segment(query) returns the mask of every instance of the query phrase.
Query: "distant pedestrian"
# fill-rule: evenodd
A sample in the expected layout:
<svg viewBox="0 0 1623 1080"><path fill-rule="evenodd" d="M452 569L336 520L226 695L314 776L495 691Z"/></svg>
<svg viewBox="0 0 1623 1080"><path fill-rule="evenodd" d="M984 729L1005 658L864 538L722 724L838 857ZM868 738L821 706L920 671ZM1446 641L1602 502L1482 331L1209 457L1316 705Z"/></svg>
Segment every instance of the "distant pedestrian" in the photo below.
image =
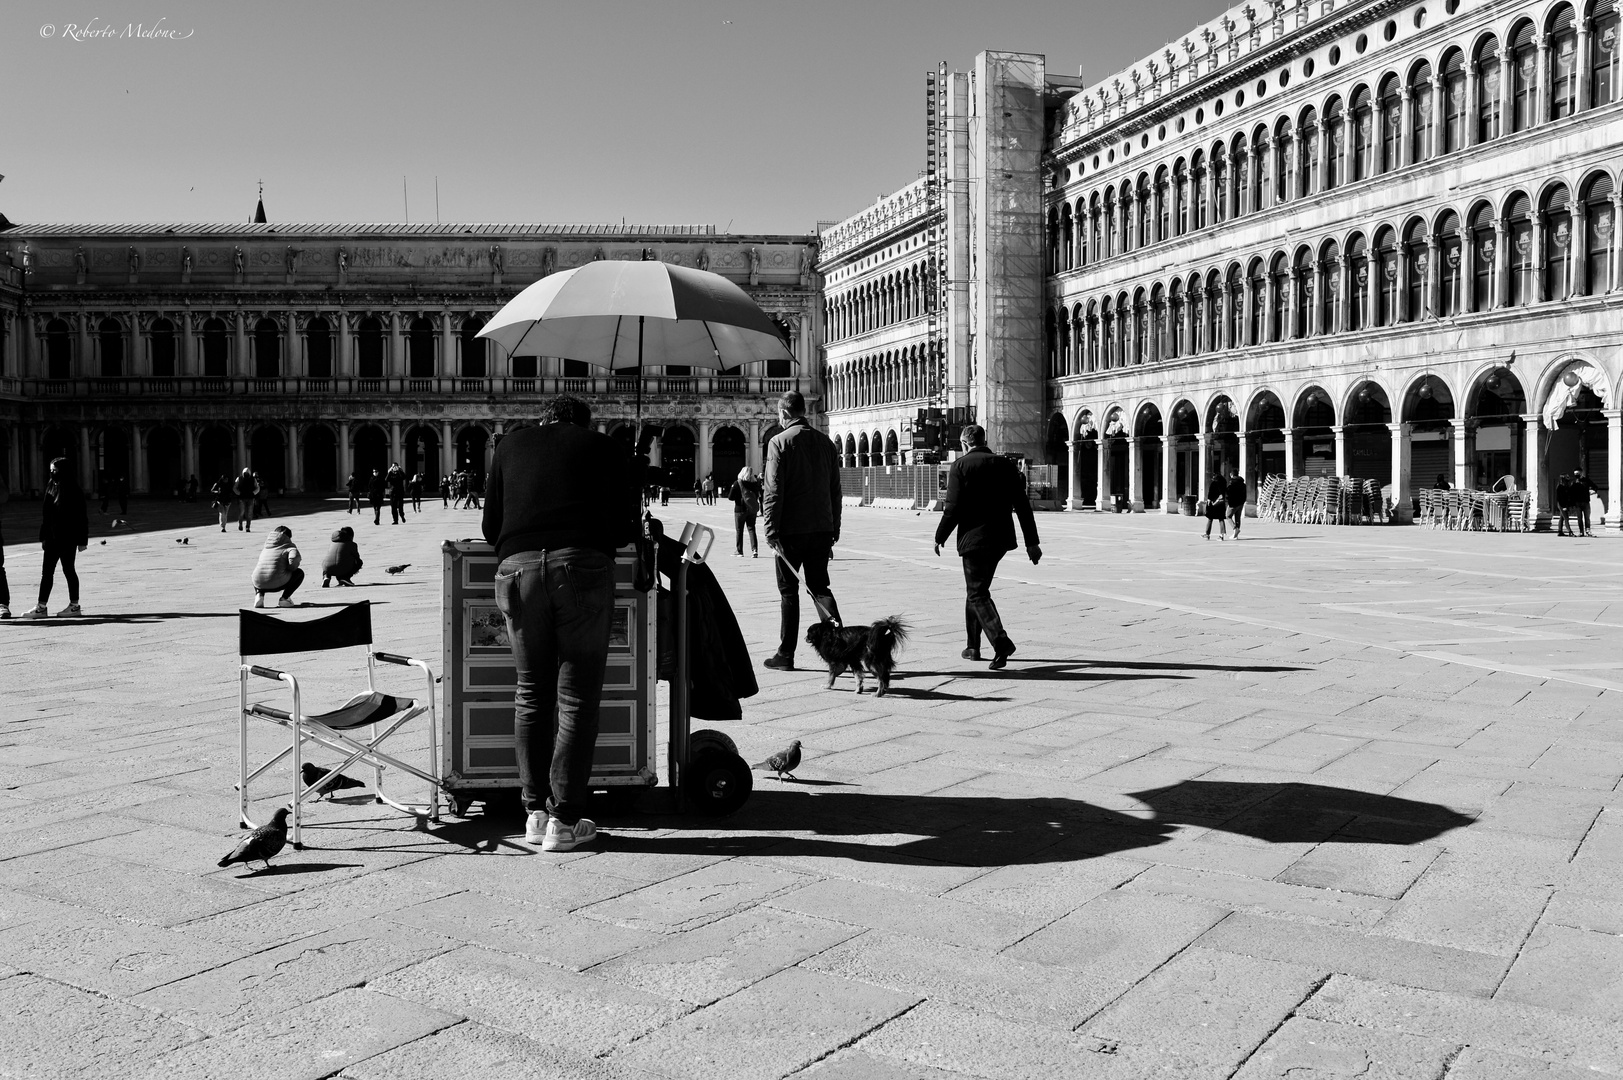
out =
<svg viewBox="0 0 1623 1080"><path fill-rule="evenodd" d="M237 477L233 484L234 508L237 512L239 531L251 531L251 526L254 515L255 481L251 470L245 467Z"/></svg>
<svg viewBox="0 0 1623 1080"><path fill-rule="evenodd" d="M442 499L442 508L449 508L451 499L451 476L449 474L440 476L439 488Z"/></svg>
<svg viewBox="0 0 1623 1080"><path fill-rule="evenodd" d="M353 576L361 570L364 564L354 539L354 530L346 525L331 534L332 544L322 562L322 588L327 588L332 580L336 580L340 586L353 586Z"/></svg>
<svg viewBox="0 0 1623 1080"><path fill-rule="evenodd" d="M1589 479L1585 473L1578 471L1573 473L1571 499L1578 518L1579 531L1583 536L1592 537L1590 515L1591 495L1599 490Z"/></svg>
<svg viewBox="0 0 1623 1080"><path fill-rule="evenodd" d="M408 485L408 490L412 503L413 512L421 512L421 503L424 486L424 479L422 473L413 473Z"/></svg>
<svg viewBox="0 0 1623 1080"><path fill-rule="evenodd" d="M1206 522L1204 538L1209 540L1213 523L1217 524L1220 540L1226 540L1226 507L1225 498L1227 487L1222 475L1214 475L1209 482L1206 493L1206 507L1205 512Z"/></svg>
<svg viewBox="0 0 1623 1080"><path fill-rule="evenodd" d="M391 524L399 524L405 520L404 506L406 494L406 477L402 468L397 464L391 464L386 475L386 482L391 512Z"/></svg>
<svg viewBox="0 0 1623 1080"><path fill-rule="evenodd" d="M228 473L222 473L210 488L213 499L210 509L217 510L221 532L228 531L226 529L233 498L233 477Z"/></svg>
<svg viewBox="0 0 1623 1080"><path fill-rule="evenodd" d="M484 478L478 474L470 471L468 476L466 508L483 509L481 498L484 486Z"/></svg>
<svg viewBox="0 0 1623 1080"><path fill-rule="evenodd" d="M793 657L799 637L799 573L821 619L841 626L842 620L829 582L828 565L840 533L842 504L838 462L832 440L808 425L803 395L789 390L778 401L778 415L782 429L768 443L762 505L766 543L776 553L775 570L780 600L780 629L778 650L762 663L774 670L794 670Z"/></svg>
<svg viewBox="0 0 1623 1080"><path fill-rule="evenodd" d="M1010 459L992 453L986 446L984 429L977 424L966 424L961 433L962 454L950 467L942 517L934 534L936 555L956 528L958 534L957 549L962 561L966 587L965 618L967 645L960 656L965 659L981 660L980 641L983 630L993 648L992 670L1004 668L1017 647L1009 637L989 590L1001 558L1017 546L1011 514L1018 518L1029 560L1036 566L1042 558L1036 525L1022 474Z"/></svg>
<svg viewBox="0 0 1623 1080"><path fill-rule="evenodd" d="M1228 521L1232 528L1235 540L1240 538L1244 507L1249 495L1246 481L1238 475L1237 469L1230 467L1228 474L1228 480L1224 491Z"/></svg>
<svg viewBox="0 0 1623 1080"><path fill-rule="evenodd" d="M56 567L59 563L69 591L69 603L57 616L77 616L83 613L79 603L80 583L75 564L76 553L85 551L88 546L88 515L85 495L75 482L67 458L56 458L49 464L49 480L44 495L39 536L43 553L43 563L37 604L32 610L23 614L23 618L37 619L48 616L47 604L53 587Z"/></svg>
<svg viewBox="0 0 1623 1080"><path fill-rule="evenodd" d="M671 492L670 485L666 484L661 486L660 490L661 506L668 506Z"/></svg>
<svg viewBox="0 0 1623 1080"><path fill-rule="evenodd" d="M348 493L347 513L361 512L360 499L360 494L364 489L365 485L357 477L356 472L350 471L345 485Z"/></svg>
<svg viewBox="0 0 1623 1080"><path fill-rule="evenodd" d="M381 525L381 510L384 503L386 488L386 483L382 470L374 468L368 486L369 501L374 513L374 525Z"/></svg>
<svg viewBox="0 0 1623 1080"><path fill-rule="evenodd" d="M458 470L453 477L453 496L452 509L461 509L468 494L468 474L462 470Z"/></svg>
<svg viewBox="0 0 1623 1080"><path fill-rule="evenodd" d="M735 556L742 557L744 535L747 528L752 556L758 558L758 542L756 528L756 517L759 512L762 489L762 483L746 465L740 471L729 489L728 496L734 505L735 538Z"/></svg>
<svg viewBox="0 0 1623 1080"><path fill-rule="evenodd" d="M259 557L251 579L255 595L253 608L264 608L266 593L280 590L281 594L277 607L297 607L290 598L303 582L305 575L300 566L301 554L293 543L291 530L284 526L277 526L271 530Z"/></svg>
<svg viewBox="0 0 1623 1080"><path fill-rule="evenodd" d="M10 607L10 591L5 569L3 527L0 527L0 621L12 618ZM10 490L3 473L0 473L0 509L9 501Z"/></svg>
<svg viewBox="0 0 1623 1080"><path fill-rule="evenodd" d="M1569 517L1575 508L1574 503L1574 490L1569 474L1563 473L1558 476L1555 492L1555 500L1559 513L1558 536L1576 535L1569 530Z"/></svg>
<svg viewBox="0 0 1623 1080"><path fill-rule="evenodd" d="M269 490L262 477L256 472L252 473L254 484L254 517L267 517L272 513L268 502Z"/></svg>
<svg viewBox="0 0 1623 1080"><path fill-rule="evenodd" d="M189 503L195 502L198 494L199 484L197 477L193 474L189 476L185 488L185 500Z"/></svg>

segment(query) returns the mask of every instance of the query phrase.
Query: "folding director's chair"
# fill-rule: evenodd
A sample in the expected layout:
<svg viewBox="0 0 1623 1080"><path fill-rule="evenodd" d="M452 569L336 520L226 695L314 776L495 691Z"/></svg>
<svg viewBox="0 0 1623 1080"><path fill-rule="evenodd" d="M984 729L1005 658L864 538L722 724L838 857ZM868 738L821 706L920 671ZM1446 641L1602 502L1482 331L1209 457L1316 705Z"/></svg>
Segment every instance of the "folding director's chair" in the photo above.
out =
<svg viewBox="0 0 1623 1080"><path fill-rule="evenodd" d="M239 610L240 756L240 823L243 828L256 827L248 817L249 784L290 755L292 759L292 843L299 848L303 802L318 797L326 776L307 786L302 779L304 743L316 743L344 756L333 772L340 772L358 762L372 766L375 798L402 811L438 822L441 797L435 679L426 661L372 649L370 602L359 602L312 621L289 621L261 611ZM276 654L333 650L357 646L366 648L367 688L336 709L316 714L305 714L298 679L289 672L252 663L249 658ZM426 772L380 750L379 746L406 723L424 714L428 715L429 766ZM253 716L289 729L291 745L250 773L248 750L248 723ZM376 662L419 668L425 675L425 694L421 701L380 692L376 687ZM385 792L382 775L386 765L428 782L428 802L423 805L400 802ZM247 701L250 676L286 683L291 690L291 711Z"/></svg>

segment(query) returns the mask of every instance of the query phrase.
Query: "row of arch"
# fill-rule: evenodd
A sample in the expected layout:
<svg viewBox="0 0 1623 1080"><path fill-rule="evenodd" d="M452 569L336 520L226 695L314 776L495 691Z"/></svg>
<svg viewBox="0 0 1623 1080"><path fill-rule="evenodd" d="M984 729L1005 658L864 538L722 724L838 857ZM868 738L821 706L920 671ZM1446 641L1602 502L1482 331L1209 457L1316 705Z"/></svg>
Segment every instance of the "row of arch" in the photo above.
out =
<svg viewBox="0 0 1623 1080"><path fill-rule="evenodd" d="M902 348L831 364L825 375L825 388L831 409L853 409L927 398L940 389L940 347L921 343Z"/></svg>
<svg viewBox="0 0 1623 1080"><path fill-rule="evenodd" d="M1610 174L1600 169L1585 175L1574 190L1558 179L1530 192L1519 188L1496 202L1476 201L1463 216L1454 208L1321 240L1176 278L1050 309L1046 329L1049 375L1054 378L1238 348L1605 293L1617 288L1619 192Z"/></svg>
<svg viewBox="0 0 1623 1080"><path fill-rule="evenodd" d="M41 334L46 379L68 379L77 371L89 370L101 378L113 378L139 374L160 378L180 375L182 331L167 317L154 318L142 332L128 319L111 313L95 320L94 330L87 335L91 356L78 357L77 336L66 317L46 317ZM285 332L280 321L261 316L247 332L252 376L269 379L291 373ZM224 317L207 315L200 323L196 342L201 356L197 372L206 378L225 378L231 374L233 333ZM388 334L383 317L367 314L357 320L353 333L357 377L384 378ZM436 344L441 332L431 318L420 316L410 319L403 333L408 377L434 377L438 365ZM319 315L309 318L298 333L304 340L304 373L311 378L331 378L335 373L335 329L329 320ZM461 376L480 379L487 375L487 343L477 335L487 321L481 314L464 317L459 328ZM138 370L142 338L147 346L144 370Z"/></svg>
<svg viewBox="0 0 1623 1080"><path fill-rule="evenodd" d="M831 436L843 467L879 467L902 464L898 432L894 428L887 431L858 432Z"/></svg>
<svg viewBox="0 0 1623 1080"><path fill-rule="evenodd" d="M1542 36L1531 18L1516 20L1504 39L1486 32L1468 47L1445 46L1435 67L1428 58L1416 59L1402 77L1395 71L1269 123L1261 123L1173 161L1050 208L1049 272L1070 270L1286 202L1390 172L1615 101L1620 91L1619 15L1614 0L1593 0L1580 23L1572 4L1558 4L1545 16Z"/></svg>
<svg viewBox="0 0 1623 1080"><path fill-rule="evenodd" d="M847 338L921 317L936 309L937 299L935 264L934 260L921 260L831 296L825 302L825 332L829 341Z"/></svg>

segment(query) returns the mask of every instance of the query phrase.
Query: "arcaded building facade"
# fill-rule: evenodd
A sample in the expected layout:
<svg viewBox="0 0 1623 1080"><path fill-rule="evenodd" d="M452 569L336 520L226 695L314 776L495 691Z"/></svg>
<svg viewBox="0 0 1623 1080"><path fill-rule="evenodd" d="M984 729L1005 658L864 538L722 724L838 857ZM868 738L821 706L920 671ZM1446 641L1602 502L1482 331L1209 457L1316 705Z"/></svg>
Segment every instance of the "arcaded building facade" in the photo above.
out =
<svg viewBox="0 0 1623 1080"><path fill-rule="evenodd" d="M813 236L720 235L710 226L394 225L272 224L17 225L0 233L7 258L0 295L0 469L14 491L40 488L51 457L70 457L87 486L123 476L134 491L170 495L195 475L204 490L221 473L252 466L274 491L333 492L349 474L395 461L431 481L458 468L483 473L496 437L508 426L533 421L540 400L563 390L589 399L600 428L630 441L634 427L637 376L555 358L506 354L476 336L486 319L522 288L545 275L596 259L656 259L709 269L735 280L779 322L799 363L720 371L662 366L651 357L643 379L641 443L679 491L711 471L727 481L745 463L759 468L763 443L775 429L775 396L795 387L817 411L823 399L817 365L822 315Z"/></svg>
<svg viewBox="0 0 1623 1080"><path fill-rule="evenodd" d="M1542 3L1448 0L1413 3L1318 1L1238 8L1162 51L1077 93L1055 118L1047 167L1050 447L1066 449L1072 505L1094 504L1100 491L1127 497L1134 508L1173 509L1176 497L1199 493L1212 471L1234 467L1250 478L1320 474L1376 478L1402 513L1417 486L1488 487L1512 483L1534 492L1547 515L1555 475L1582 469L1600 489L1614 527L1620 495L1618 222L1623 139L1617 10L1612 0Z"/></svg>

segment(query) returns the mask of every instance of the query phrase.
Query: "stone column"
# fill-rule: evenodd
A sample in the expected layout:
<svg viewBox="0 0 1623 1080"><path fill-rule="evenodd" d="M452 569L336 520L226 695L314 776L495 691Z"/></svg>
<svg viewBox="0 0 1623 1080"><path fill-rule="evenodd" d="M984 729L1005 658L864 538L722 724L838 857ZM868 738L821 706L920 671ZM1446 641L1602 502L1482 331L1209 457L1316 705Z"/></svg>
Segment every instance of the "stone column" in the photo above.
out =
<svg viewBox="0 0 1623 1080"><path fill-rule="evenodd" d="M759 473L763 471L764 465L764 455L761 443L762 437L762 421L758 419L750 419L748 423L748 445L746 449L746 459L752 471Z"/></svg>
<svg viewBox="0 0 1623 1080"><path fill-rule="evenodd" d="M250 466L250 460L248 448L246 425L240 421L232 423L235 434L236 458L233 471L240 474L242 469Z"/></svg>
<svg viewBox="0 0 1623 1080"><path fill-rule="evenodd" d="M197 473L197 438L195 424L189 420L182 423L183 461L183 468L186 475L181 479L184 484ZM207 490L201 477L199 481L201 490ZM208 483L212 484L214 478L209 478Z"/></svg>
<svg viewBox="0 0 1623 1080"><path fill-rule="evenodd" d="M233 359L234 363L229 368L233 374L240 377L246 377L252 374L252 360L249 347L245 313L239 308L233 312L235 346Z"/></svg>
<svg viewBox="0 0 1623 1080"><path fill-rule="evenodd" d="M451 475L455 470L455 461L452 428L451 421L445 420L441 422L440 455L440 473L441 477Z"/></svg>
<svg viewBox="0 0 1623 1080"><path fill-rule="evenodd" d="M1443 82L1440 70L1435 70L1429 81L1431 94L1432 110L1430 130L1427 138L1426 153L1428 160L1436 158L1439 154L1441 133L1446 123L1447 107L1444 98Z"/></svg>
<svg viewBox="0 0 1623 1080"><path fill-rule="evenodd" d="M1140 437L1132 436L1128 438L1128 499L1133 513L1142 513L1145 507L1142 477L1142 457L1140 449Z"/></svg>
<svg viewBox="0 0 1623 1080"><path fill-rule="evenodd" d="M303 425L297 422L289 422L285 445L285 455L284 474L286 478L285 492L302 492L304 488L301 465L302 459L299 448Z"/></svg>
<svg viewBox="0 0 1623 1080"><path fill-rule="evenodd" d="M1537 527L1542 517L1544 525L1548 525L1548 518L1543 502L1540 471L1540 442L1541 418L1539 414L1534 413L1521 416L1524 423L1524 479L1531 501L1528 511L1528 518L1531 527Z"/></svg>
<svg viewBox="0 0 1623 1080"><path fill-rule="evenodd" d="M1111 505L1110 474L1108 463L1108 440L1103 433L1104 429L1102 425L1097 440L1096 463L1096 495L1095 508L1097 512L1105 512L1107 507Z"/></svg>
<svg viewBox="0 0 1623 1080"><path fill-rule="evenodd" d="M1253 162L1254 167L1258 169L1261 180L1259 197L1254 210L1259 211L1274 205L1275 168L1274 139L1270 136L1264 140L1262 150L1262 160ZM1201 493L1202 498L1205 492L1203 487Z"/></svg>
<svg viewBox="0 0 1623 1080"><path fill-rule="evenodd" d="M440 343L440 361L437 373L443 377L451 378L459 375L459 366L457 362L456 337L452 328L452 314L448 309L440 313L441 326Z"/></svg>
<svg viewBox="0 0 1623 1080"><path fill-rule="evenodd" d="M1535 77L1535 106L1529 127L1534 127L1548 122L1551 105L1549 51L1550 37L1547 33L1537 36L1537 65Z"/></svg>
<svg viewBox="0 0 1623 1080"><path fill-rule="evenodd" d="M1309 336L1319 336L1334 332L1323 325L1325 277L1322 271L1323 263L1315 258L1306 269L1312 283L1311 294L1307 299L1307 313L1306 325Z"/></svg>
<svg viewBox="0 0 1623 1080"><path fill-rule="evenodd" d="M1494 308L1499 310L1509 305L1509 276L1510 272L1509 231L1501 217L1494 220L1496 269L1494 274L1493 289L1495 299Z"/></svg>
<svg viewBox="0 0 1623 1080"><path fill-rule="evenodd" d="M1619 244L1623 242L1623 188L1618 188L1611 197L1612 223L1612 239L1608 255L1608 266L1612 292L1623 286L1619 279L1620 271L1623 271L1623 259L1620 259Z"/></svg>
<svg viewBox="0 0 1623 1080"><path fill-rule="evenodd" d="M1196 499L1204 499L1209 479L1208 457L1209 453L1209 433L1202 431L1197 436L1197 488Z"/></svg>
<svg viewBox="0 0 1623 1080"><path fill-rule="evenodd" d="M397 310L389 312L389 325L387 342L388 354L385 358L384 373L386 377L402 377L406 369L405 353L401 327L401 313Z"/></svg>
<svg viewBox="0 0 1623 1080"><path fill-rule="evenodd" d="M1575 76L1577 80L1574 107L1576 112L1586 111L1589 107L1589 86L1590 64L1589 49L1590 21L1587 17L1578 20L1575 65Z"/></svg>
<svg viewBox="0 0 1623 1080"><path fill-rule="evenodd" d="M1337 334L1348 329L1351 324L1350 319L1352 299L1353 280L1354 276L1347 254L1343 250L1338 256L1338 287L1334 312L1335 326L1329 332Z"/></svg>
<svg viewBox="0 0 1623 1080"><path fill-rule="evenodd" d="M145 450L146 434L138 425L132 425L129 434L129 441L131 445L131 459L128 480L132 493L150 493Z"/></svg>
<svg viewBox="0 0 1623 1080"><path fill-rule="evenodd" d="M1399 87L1400 109L1400 136L1396 162L1385 162L1386 171L1392 171L1410 162L1412 158L1413 130L1413 111L1411 107L1412 97L1409 85L1405 82Z"/></svg>
<svg viewBox="0 0 1623 1080"><path fill-rule="evenodd" d="M1388 423L1392 438L1391 460L1392 464L1392 480L1393 520L1399 522L1411 522L1413 514L1411 503L1411 442L1409 437L1411 425L1406 423Z"/></svg>
<svg viewBox="0 0 1623 1080"><path fill-rule="evenodd" d="M354 370L351 353L350 317L347 311L340 309L333 314L337 330L337 351L334 357L333 372L334 377L343 377L351 375Z"/></svg>
<svg viewBox="0 0 1623 1080"><path fill-rule="evenodd" d="M701 480L712 471L713 461L711 441L715 427L711 420L701 418L697 422L698 433L695 451L695 490L697 490Z"/></svg>
<svg viewBox="0 0 1623 1080"><path fill-rule="evenodd" d="M1336 424L1331 428L1334 436L1335 454L1335 475L1339 477L1347 475L1347 462L1345 426Z"/></svg>
<svg viewBox="0 0 1623 1080"><path fill-rule="evenodd" d="M1296 438L1294 430L1288 426L1281 430L1284 446L1285 468L1285 478L1287 482L1295 479L1297 475L1296 460Z"/></svg>
<svg viewBox="0 0 1623 1080"><path fill-rule="evenodd" d="M1602 523L1612 529L1623 529L1623 409L1602 410L1607 422L1607 450L1608 484L1606 512Z"/></svg>
<svg viewBox="0 0 1623 1080"><path fill-rule="evenodd" d="M1583 256L1587 239L1587 203L1575 199L1571 206L1571 225L1570 238L1565 256L1566 268L1566 295L1557 299L1566 299L1589 294L1590 288L1587 279L1587 266Z"/></svg>
<svg viewBox="0 0 1623 1080"><path fill-rule="evenodd" d="M1160 437L1162 474L1161 480L1162 510L1164 514L1179 514L1179 508L1176 504L1176 494L1174 490L1174 457L1175 437L1169 434L1164 434Z"/></svg>
<svg viewBox="0 0 1623 1080"><path fill-rule="evenodd" d="M390 456L392 464L403 464L402 428L400 420L390 420Z"/></svg>
<svg viewBox="0 0 1623 1080"><path fill-rule="evenodd" d="M1237 459L1236 468L1241 479L1247 484L1248 492L1248 503L1252 502L1251 495L1255 493L1256 487L1251 472L1248 431L1242 427L1237 432Z"/></svg>
<svg viewBox="0 0 1623 1080"><path fill-rule="evenodd" d="M1475 63L1466 62L1466 84L1463 146L1467 148L1477 145L1479 141L1478 130L1480 103L1480 83Z"/></svg>
<svg viewBox="0 0 1623 1080"><path fill-rule="evenodd" d="M1072 511L1081 509L1081 478L1079 473L1080 453L1080 441L1072 439L1066 442L1068 461L1068 486L1066 502L1067 509Z"/></svg>
<svg viewBox="0 0 1623 1080"><path fill-rule="evenodd" d="M344 484L354 469L353 454L349 421L340 421L338 426L339 476L339 484Z"/></svg>
<svg viewBox="0 0 1623 1080"><path fill-rule="evenodd" d="M1500 66L1500 87L1501 97L1499 131L1500 138L1512 131L1514 117L1514 79L1512 71L1512 62L1507 43L1501 41Z"/></svg>
<svg viewBox="0 0 1623 1080"><path fill-rule="evenodd" d="M1466 421L1456 418L1450 422L1450 436L1453 449L1454 469L1454 485L1457 489L1466 490L1474 487L1474 481Z"/></svg>

